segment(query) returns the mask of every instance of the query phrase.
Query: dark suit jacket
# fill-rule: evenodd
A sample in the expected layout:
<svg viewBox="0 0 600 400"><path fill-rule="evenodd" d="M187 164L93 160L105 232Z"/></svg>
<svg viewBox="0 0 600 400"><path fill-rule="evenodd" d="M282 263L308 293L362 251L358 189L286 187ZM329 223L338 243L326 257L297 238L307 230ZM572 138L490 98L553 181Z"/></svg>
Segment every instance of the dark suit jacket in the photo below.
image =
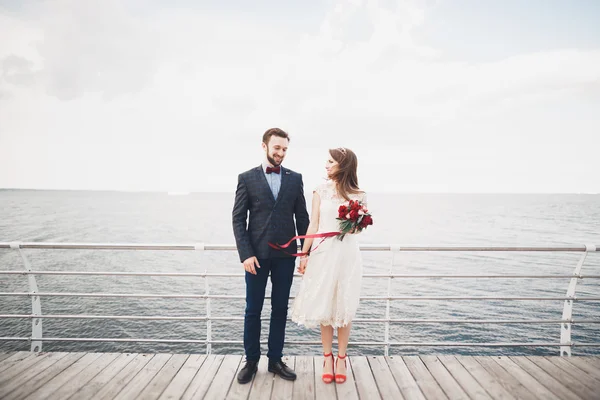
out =
<svg viewBox="0 0 600 400"><path fill-rule="evenodd" d="M296 235L296 224L298 235L305 235L308 228L309 220L304 193L302 175L286 168L281 167L281 185L277 200L274 198L261 166L242 173L238 177L238 182L232 215L233 229L239 256L242 262L253 255L260 259L275 257L290 257L287 254L269 247L267 242L282 244L287 242ZM284 250L288 253L297 253L297 241Z"/></svg>

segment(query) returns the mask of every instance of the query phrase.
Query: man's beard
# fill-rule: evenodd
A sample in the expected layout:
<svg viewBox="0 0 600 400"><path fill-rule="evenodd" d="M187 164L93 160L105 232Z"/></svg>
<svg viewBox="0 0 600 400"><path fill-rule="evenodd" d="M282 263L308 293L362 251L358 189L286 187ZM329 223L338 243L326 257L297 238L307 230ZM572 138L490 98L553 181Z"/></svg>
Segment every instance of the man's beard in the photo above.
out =
<svg viewBox="0 0 600 400"><path fill-rule="evenodd" d="M280 166L283 159L280 160L282 161L277 162L271 155L267 155L267 159L271 165L273 165L275 167Z"/></svg>

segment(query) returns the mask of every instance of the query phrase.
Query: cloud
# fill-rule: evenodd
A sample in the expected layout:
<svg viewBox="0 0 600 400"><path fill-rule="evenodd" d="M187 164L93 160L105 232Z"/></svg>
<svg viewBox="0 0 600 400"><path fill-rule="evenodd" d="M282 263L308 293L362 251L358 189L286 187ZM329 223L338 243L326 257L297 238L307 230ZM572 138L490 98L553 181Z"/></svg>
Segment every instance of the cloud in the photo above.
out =
<svg viewBox="0 0 600 400"><path fill-rule="evenodd" d="M493 108L506 99L516 96L545 93L595 82L600 79L600 53L596 51L562 50L524 55L490 63L445 62L441 57L441 51L416 43L413 31L426 22L427 8L417 1L338 0L324 19L318 32L284 32L232 15L188 14L177 9L137 15L116 0L104 2L57 1L40 3L24 20L37 28L37 62L18 52L4 54L4 64L20 62L20 66L9 75L5 66L4 79L11 83L32 83L33 65L37 64L36 79L42 82L47 93L62 100L71 100L89 93L100 93L108 100L120 95L171 86L177 91L193 91L197 97L208 96L216 109L239 111L248 114L264 106L287 117L317 113L353 114L357 109L371 117L393 117L404 119L431 117L435 120L456 117L458 111Z"/></svg>
<svg viewBox="0 0 600 400"><path fill-rule="evenodd" d="M13 55L10 55L1 60L0 67L0 76L8 83L20 86L27 86L32 85L35 81L35 77L32 69L33 67L33 63L25 58Z"/></svg>
<svg viewBox="0 0 600 400"><path fill-rule="evenodd" d="M82 96L90 92L99 92L109 99L124 93L139 91L150 83L156 67L156 51L157 33L152 31L149 21L130 14L120 2L113 0L98 2L87 2L62 0L28 4L26 15L14 22L12 26L20 26L19 31L35 25L35 29L28 32L27 37L35 37L27 46L30 50L35 49L40 62L35 72L36 79L42 82L45 92L62 100L71 100ZM33 62L19 54L22 47L5 56L4 63L20 59L28 65L30 77ZM8 46L4 42L1 47L4 51ZM18 33L13 31L10 36L14 37Z"/></svg>
<svg viewBox="0 0 600 400"><path fill-rule="evenodd" d="M560 115L546 111L550 107L597 103L600 98L600 49L559 49L510 57L492 62L458 61L418 40L418 30L426 25L431 3L405 0L337 0L314 28L301 29L280 19L277 24L227 9L155 8L142 2L86 2L61 0L31 3L21 11L0 11L0 158L21 171L31 171L15 154L33 154L38 171L52 163L52 176L23 173L28 186L49 182L61 187L167 188L172 181L224 191L230 184L229 179L261 157L258 141L265 128L278 125L292 133L293 145L288 161L296 166L306 165L307 158L328 147L348 146L359 149L366 181L382 186L369 164L409 170L413 187L463 188L483 183L464 171L476 162L502 178L502 158L523 155L514 147L517 135L522 147L545 141L554 149L561 149L556 128ZM583 136L599 122L591 116L587 125L568 119L559 123L577 126ZM198 173L224 163L215 176L206 177ZM323 168L310 166L310 174L316 174ZM544 141L538 131L543 131L552 138ZM581 119L582 107L573 118ZM369 148L379 157L365 154ZM589 161L581 167L596 166ZM80 176L88 172L92 180ZM71 170L76 163L81 171ZM443 178L435 178L441 169Z"/></svg>

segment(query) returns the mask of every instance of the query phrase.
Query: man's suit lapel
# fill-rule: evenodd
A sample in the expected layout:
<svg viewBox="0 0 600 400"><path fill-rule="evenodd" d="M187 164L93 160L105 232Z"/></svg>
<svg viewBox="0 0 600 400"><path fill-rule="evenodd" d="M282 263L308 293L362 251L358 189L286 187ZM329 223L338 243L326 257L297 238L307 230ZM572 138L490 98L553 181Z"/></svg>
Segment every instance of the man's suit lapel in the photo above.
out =
<svg viewBox="0 0 600 400"><path fill-rule="evenodd" d="M267 181L261 165L255 169L255 174L256 172L258 183L259 181L263 192L263 197L265 197L268 199L269 203L275 204L275 200L273 196L273 193Z"/></svg>
<svg viewBox="0 0 600 400"><path fill-rule="evenodd" d="M290 174L289 170L285 169L286 168L281 167L281 184L277 199L276 198L275 205L280 201L288 186L291 174Z"/></svg>

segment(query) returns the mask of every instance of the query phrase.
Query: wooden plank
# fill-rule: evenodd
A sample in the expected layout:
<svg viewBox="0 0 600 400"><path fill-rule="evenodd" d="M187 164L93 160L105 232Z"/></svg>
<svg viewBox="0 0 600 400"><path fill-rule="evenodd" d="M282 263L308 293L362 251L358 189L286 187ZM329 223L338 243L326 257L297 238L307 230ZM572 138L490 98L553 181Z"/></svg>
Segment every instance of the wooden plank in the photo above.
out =
<svg viewBox="0 0 600 400"><path fill-rule="evenodd" d="M350 360L359 397L366 399L382 398L380 394L371 369L366 357L362 356L353 356Z"/></svg>
<svg viewBox="0 0 600 400"><path fill-rule="evenodd" d="M141 399L158 399L187 360L189 356L188 354L176 354L171 357L157 373L138 396Z"/></svg>
<svg viewBox="0 0 600 400"><path fill-rule="evenodd" d="M288 400L292 398L293 394L294 382L285 380L277 376L276 376L274 380L272 394L270 399L277 400ZM283 357L283 361L293 369L296 370L296 358L291 356Z"/></svg>
<svg viewBox="0 0 600 400"><path fill-rule="evenodd" d="M193 354L189 356L185 363L167 387L160 397L161 400L169 400L178 399L182 396L206 359L206 355Z"/></svg>
<svg viewBox="0 0 600 400"><path fill-rule="evenodd" d="M424 400L425 398L418 385L401 356L393 356L389 357L385 357L391 372L404 398L408 400Z"/></svg>
<svg viewBox="0 0 600 400"><path fill-rule="evenodd" d="M10 393L5 399L21 399L27 396L68 368L78 360L82 358L87 353L69 353L64 357L40 371L31 370L26 376L26 381L20 384L18 388Z"/></svg>
<svg viewBox="0 0 600 400"><path fill-rule="evenodd" d="M66 382L57 390L47 397L47 400L60 400L68 398L91 381L91 380L109 365L119 356L119 353L107 353L102 355L88 366L82 370L72 379Z"/></svg>
<svg viewBox="0 0 600 400"><path fill-rule="evenodd" d="M596 356L581 356L579 357L585 360L585 361L599 369L600 369L600 357Z"/></svg>
<svg viewBox="0 0 600 400"><path fill-rule="evenodd" d="M219 368L225 357L222 355L208 355L200 370L199 370L182 396L182 400L198 399L202 399L206 393Z"/></svg>
<svg viewBox="0 0 600 400"><path fill-rule="evenodd" d="M297 378L293 387L293 400L306 399L315 400L314 366L313 357L307 356L297 356L295 362Z"/></svg>
<svg viewBox="0 0 600 400"><path fill-rule="evenodd" d="M7 353L9 352L5 353L0 353L0 363L7 358L8 358L14 355L16 353L14 352Z"/></svg>
<svg viewBox="0 0 600 400"><path fill-rule="evenodd" d="M42 363L47 358L55 360L64 357L68 353L35 353L30 356L13 363L7 364L7 368L0 374L0 385L10 380L15 376L19 375L20 373L29 369L33 367L34 365Z"/></svg>
<svg viewBox="0 0 600 400"><path fill-rule="evenodd" d="M235 378L235 374L242 359L242 356L236 355L226 355L209 388L206 394L206 399L224 399L226 396L232 383ZM259 363L260 365L265 363Z"/></svg>
<svg viewBox="0 0 600 400"><path fill-rule="evenodd" d="M510 374L490 357L488 356L477 356L473 358L503 387L515 398L530 400L537 399L537 397Z"/></svg>
<svg viewBox="0 0 600 400"><path fill-rule="evenodd" d="M0 377L0 397L10 399L69 399L156 398L167 399L190 398L229 398L233 399L260 398L286 399L291 398L337 398L343 400L378 397L399 399L452 398L535 399L537 394L540 398L580 399L595 398L600 384L600 357L464 357L460 356L384 357L349 357L348 380L343 385L325 384L321 381L322 357L287 357L284 361L298 373L297 382L286 381L267 372L268 360L263 356L259 365L260 370L252 384L240 385L235 380L242 356L161 355L168 358L162 363L152 355L83 353L41 353L19 352L8 354L2 353Z"/></svg>
<svg viewBox="0 0 600 400"><path fill-rule="evenodd" d="M439 385L418 356L405 356L403 359L425 397L433 399L448 399L448 398Z"/></svg>
<svg viewBox="0 0 600 400"><path fill-rule="evenodd" d="M574 357L569 357L569 359L574 361L578 363L577 365L586 365L587 369L585 370L588 371L593 376L597 378L600 378L600 365L596 365L595 363L591 361L591 357L583 356L576 356Z"/></svg>
<svg viewBox="0 0 600 400"><path fill-rule="evenodd" d="M27 397L29 399L48 399L62 386L71 381L79 381L73 378L80 373L88 366L101 357L101 353L88 353L85 354L75 362L48 381Z"/></svg>
<svg viewBox="0 0 600 400"><path fill-rule="evenodd" d="M132 399L140 395L145 388L172 357L172 354L157 354L135 375L135 379L132 379L114 398L115 400L126 399Z"/></svg>
<svg viewBox="0 0 600 400"><path fill-rule="evenodd" d="M95 395L114 377L139 355L135 353L125 353L120 355L112 362L85 385L83 386L70 397L70 399L86 400L90 399Z"/></svg>
<svg viewBox="0 0 600 400"><path fill-rule="evenodd" d="M20 369L11 369L2 374L2 378L6 378L0 384L0 398L4 398L12 391L22 385L29 384L29 380L33 378L55 363L68 356L68 353L51 353L46 356L41 356L37 358L37 362L29 363L28 367ZM21 364L17 364L16 368L22 365Z"/></svg>
<svg viewBox="0 0 600 400"><path fill-rule="evenodd" d="M465 368L470 374L490 395L493 399L504 400L512 400L514 398L481 364L471 357L461 356L454 356L453 358Z"/></svg>
<svg viewBox="0 0 600 400"><path fill-rule="evenodd" d="M122 391L125 386L156 356L152 354L139 354L110 379L91 399L104 400L113 399L118 393ZM86 399L79 396L80 392L76 393L78 399L79 398Z"/></svg>
<svg viewBox="0 0 600 400"><path fill-rule="evenodd" d="M349 361L347 365L347 378L346 382L342 384L332 383L332 385L335 385L337 396L338 399L347 400L358 400L359 396L356 384L353 368L349 357L348 359Z"/></svg>
<svg viewBox="0 0 600 400"><path fill-rule="evenodd" d="M572 371L565 371L545 358L540 356L535 357L528 357L528 360L532 362L566 387L577 394L580 397L585 399L594 397L594 389L586 386L589 383L581 381L577 374L572 375Z"/></svg>
<svg viewBox="0 0 600 400"><path fill-rule="evenodd" d="M252 382L245 386L251 386L251 390L249 392L249 399L255 400L262 399L270 399L274 381L275 374L268 372L268 365L269 359L265 356L261 356L258 366L258 370ZM236 387L240 386L235 377L234 380ZM240 363L241 366L246 363Z"/></svg>
<svg viewBox="0 0 600 400"><path fill-rule="evenodd" d="M563 357L564 360L570 363L576 367L584 371L591 376L596 379L600 379L600 371L593 366L588 363L581 357Z"/></svg>
<svg viewBox="0 0 600 400"><path fill-rule="evenodd" d="M488 399L493 398L486 391L482 385L469 373L465 367L461 364L452 356L438 356L439 361L442 362L445 367L452 376L467 394L471 399Z"/></svg>
<svg viewBox="0 0 600 400"><path fill-rule="evenodd" d="M501 356L499 357L493 357L493 360L510 374L518 381L530 390L536 394L536 396L546 399L559 400L559 398L536 379L507 357Z"/></svg>
<svg viewBox="0 0 600 400"><path fill-rule="evenodd" d="M545 357L543 358L560 368L567 373L568 373L583 382L589 387L593 389L600 387L600 380L594 378L594 377L583 370L570 363L562 357L553 356L551 357Z"/></svg>
<svg viewBox="0 0 600 400"><path fill-rule="evenodd" d="M534 363L525 357L512 357L508 358L554 394L563 399L568 399L579 400L580 397L563 385L557 380Z"/></svg>
<svg viewBox="0 0 600 400"><path fill-rule="evenodd" d="M335 379L328 384L322 381L323 367L324 356L313 357L314 383L315 381L315 397L317 400L324 399L328 400L336 398L336 390Z"/></svg>
<svg viewBox="0 0 600 400"><path fill-rule="evenodd" d="M402 399L404 398L401 391L396 382L388 364L385 358L380 356L371 356L366 358L369 364L380 395L384 399Z"/></svg>
<svg viewBox="0 0 600 400"><path fill-rule="evenodd" d="M24 352L20 352L14 353L9 357L0 362L0 373L5 370L12 367L20 362L25 360L35 358L37 353L28 352L22 351Z"/></svg>
<svg viewBox="0 0 600 400"><path fill-rule="evenodd" d="M430 355L425 355L420 357L423 362L436 381L445 393L450 399L464 400L468 400L469 396L467 394L448 371L442 362L436 356Z"/></svg>
<svg viewBox="0 0 600 400"><path fill-rule="evenodd" d="M226 398L231 400L242 399L247 399L250 393L253 388L253 383L255 379L256 379L261 367L264 367L264 372L267 373L267 368L262 365L265 362L264 359L259 360L259 369L253 378L250 382L244 384L240 384L237 380L237 375L245 366L247 362L243 359L239 364L234 376L233 380Z"/></svg>

